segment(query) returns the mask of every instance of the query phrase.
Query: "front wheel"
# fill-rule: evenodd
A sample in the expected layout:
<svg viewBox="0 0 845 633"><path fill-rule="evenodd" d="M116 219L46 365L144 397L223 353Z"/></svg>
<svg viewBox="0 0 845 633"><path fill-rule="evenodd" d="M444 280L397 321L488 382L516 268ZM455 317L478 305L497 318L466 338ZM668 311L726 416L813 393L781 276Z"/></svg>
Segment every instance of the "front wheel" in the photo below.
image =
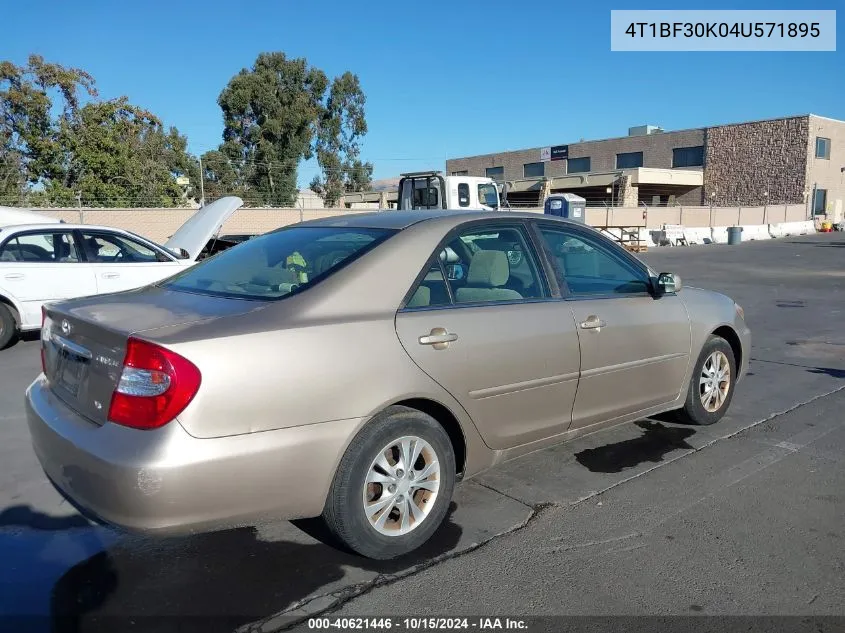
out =
<svg viewBox="0 0 845 633"><path fill-rule="evenodd" d="M701 425L710 425L719 421L726 414L732 399L737 373L735 358L730 344L723 338L711 335L703 347L691 378L684 407L677 412L681 421Z"/></svg>
<svg viewBox="0 0 845 633"><path fill-rule="evenodd" d="M441 524L447 512L455 484L456 472L454 451L447 433L433 418L417 410L395 405L375 417L355 437L341 460L328 496L322 518L331 534L356 553L372 559L391 559L413 551L427 541Z"/></svg>

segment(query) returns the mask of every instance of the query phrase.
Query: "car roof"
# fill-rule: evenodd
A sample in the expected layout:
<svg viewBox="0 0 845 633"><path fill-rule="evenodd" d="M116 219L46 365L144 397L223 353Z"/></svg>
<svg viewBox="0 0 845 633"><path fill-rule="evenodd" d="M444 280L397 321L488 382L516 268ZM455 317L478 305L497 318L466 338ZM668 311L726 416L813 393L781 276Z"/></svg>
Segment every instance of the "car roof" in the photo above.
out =
<svg viewBox="0 0 845 633"><path fill-rule="evenodd" d="M300 226L348 227L359 228L379 228L400 230L422 222L435 222L451 225L457 225L467 221L475 220L508 218L515 219L543 217L545 219L552 217L532 212L506 211L477 211L433 209L429 210L391 210L363 213L352 212L347 215L335 216L302 222Z"/></svg>
<svg viewBox="0 0 845 633"><path fill-rule="evenodd" d="M109 231L127 234L132 233L123 229L112 227L96 225L63 223L42 223L38 224L26 224L8 225L0 227L0 231L11 232L21 232L35 230L39 231L72 230L84 230Z"/></svg>

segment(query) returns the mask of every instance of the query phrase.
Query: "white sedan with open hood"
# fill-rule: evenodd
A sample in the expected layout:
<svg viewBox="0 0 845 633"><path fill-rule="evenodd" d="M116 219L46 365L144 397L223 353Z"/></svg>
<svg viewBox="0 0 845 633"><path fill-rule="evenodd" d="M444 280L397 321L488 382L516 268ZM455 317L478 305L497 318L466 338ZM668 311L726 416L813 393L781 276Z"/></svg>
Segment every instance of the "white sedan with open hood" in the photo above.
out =
<svg viewBox="0 0 845 633"><path fill-rule="evenodd" d="M19 331L40 329L41 323L41 308L44 302L121 291L141 287L160 281L195 263L220 227L243 203L239 197L226 197L205 206L190 217L163 246L118 228L58 222L29 211L0 207L0 349L6 346Z"/></svg>

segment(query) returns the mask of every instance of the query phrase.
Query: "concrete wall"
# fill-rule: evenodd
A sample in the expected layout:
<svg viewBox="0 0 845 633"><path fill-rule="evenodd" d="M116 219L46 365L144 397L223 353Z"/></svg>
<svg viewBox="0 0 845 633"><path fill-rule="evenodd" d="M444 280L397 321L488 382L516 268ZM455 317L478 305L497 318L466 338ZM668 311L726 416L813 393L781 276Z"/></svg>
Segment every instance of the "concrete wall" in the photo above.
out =
<svg viewBox="0 0 845 633"><path fill-rule="evenodd" d="M138 234L160 243L165 241L196 211L192 209L172 208L163 209L147 208L113 209L98 209L77 210L69 209L41 209L36 211L67 222L118 227ZM282 226L306 220L356 213L367 212L363 209L342 209L338 208L322 209L268 208L245 208L237 210L224 226L220 234L263 233Z"/></svg>
<svg viewBox="0 0 845 633"><path fill-rule="evenodd" d="M36 212L71 223L111 226L128 230L160 243L166 241L195 210L189 209L163 209L140 208L136 209L41 209ZM615 226L659 228L664 224L682 224L689 227L711 227L711 211L709 207L695 206L673 207L648 207L646 219L643 218L644 207L632 207L607 208L591 207L586 209L586 221L593 226ZM288 208L262 209L251 208L238 210L224 225L221 235L242 233L255 234L262 233L303 220L370 212L366 209L298 209ZM748 225L798 221L808 219L805 205L769 205L765 207L736 207L714 208L712 212L712 226ZM524 211L542 213L542 209L518 209Z"/></svg>
<svg viewBox="0 0 845 633"><path fill-rule="evenodd" d="M616 169L616 153L643 151L643 167L672 168L673 149L680 147L704 146L704 129L694 129L641 136L629 136L604 140L569 143L569 157L574 158L591 157L591 171L606 171ZM511 180L523 178L523 167L525 163L539 162L541 147L522 150L509 151L464 158L448 159L446 163L446 172L467 171L469 176L485 176L487 167L504 166L505 179ZM561 176L567 174L567 160L545 162L545 176ZM700 169L692 166L684 169Z"/></svg>
<svg viewBox="0 0 845 633"><path fill-rule="evenodd" d="M842 220L845 213L845 173L841 170L845 169L845 122L810 115L809 122L809 132L807 142L807 157L806 184L808 191L808 200L811 199L814 183L818 188L827 190L827 205L826 212L827 218L835 222ZM831 139L830 159L815 158L816 137L823 137Z"/></svg>

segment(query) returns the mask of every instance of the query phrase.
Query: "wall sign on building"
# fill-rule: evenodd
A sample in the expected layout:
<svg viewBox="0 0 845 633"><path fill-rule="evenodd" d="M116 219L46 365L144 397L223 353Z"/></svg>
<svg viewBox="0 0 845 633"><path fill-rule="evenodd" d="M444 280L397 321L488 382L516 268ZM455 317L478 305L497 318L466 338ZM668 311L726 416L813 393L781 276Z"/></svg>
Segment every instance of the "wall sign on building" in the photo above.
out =
<svg viewBox="0 0 845 633"><path fill-rule="evenodd" d="M549 161L551 158L551 147L545 147L540 149L540 161L544 161L542 162Z"/></svg>
<svg viewBox="0 0 845 633"><path fill-rule="evenodd" d="M550 159L553 161L560 160L564 160L568 158L568 145L562 145L560 146L554 146L550 148Z"/></svg>

